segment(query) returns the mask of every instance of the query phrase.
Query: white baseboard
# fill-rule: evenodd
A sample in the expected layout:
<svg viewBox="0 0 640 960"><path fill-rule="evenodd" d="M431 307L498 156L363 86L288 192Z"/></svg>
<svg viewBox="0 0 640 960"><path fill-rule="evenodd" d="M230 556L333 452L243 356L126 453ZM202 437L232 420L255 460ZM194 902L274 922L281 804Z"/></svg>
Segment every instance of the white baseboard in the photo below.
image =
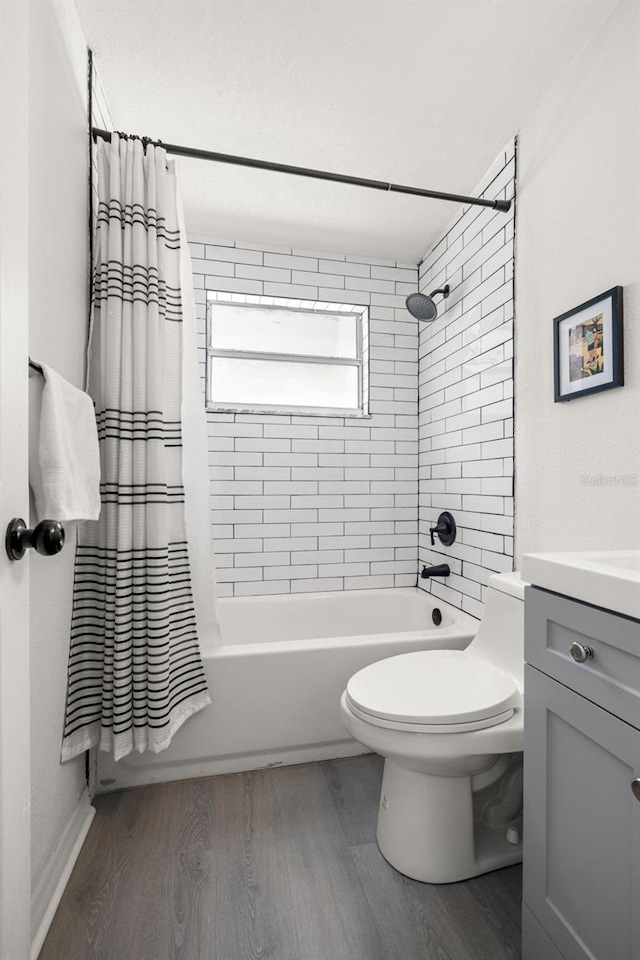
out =
<svg viewBox="0 0 640 960"><path fill-rule="evenodd" d="M45 866L36 888L33 892L31 907L32 930L31 960L37 959L94 816L95 809L90 803L88 791L86 788L78 801L64 831Z"/></svg>

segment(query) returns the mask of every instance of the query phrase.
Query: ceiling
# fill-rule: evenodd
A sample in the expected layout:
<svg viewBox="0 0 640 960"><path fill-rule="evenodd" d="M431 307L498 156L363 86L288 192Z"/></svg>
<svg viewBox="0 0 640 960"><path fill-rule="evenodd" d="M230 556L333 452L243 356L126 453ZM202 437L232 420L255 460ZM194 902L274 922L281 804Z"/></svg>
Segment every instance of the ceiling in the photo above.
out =
<svg viewBox="0 0 640 960"><path fill-rule="evenodd" d="M75 0L118 129L194 147L458 193L470 193L509 138L514 135L616 4L614 0L171 0ZM211 163L183 160L182 189L190 232L283 245L367 254L416 262L456 211L450 204Z"/></svg>

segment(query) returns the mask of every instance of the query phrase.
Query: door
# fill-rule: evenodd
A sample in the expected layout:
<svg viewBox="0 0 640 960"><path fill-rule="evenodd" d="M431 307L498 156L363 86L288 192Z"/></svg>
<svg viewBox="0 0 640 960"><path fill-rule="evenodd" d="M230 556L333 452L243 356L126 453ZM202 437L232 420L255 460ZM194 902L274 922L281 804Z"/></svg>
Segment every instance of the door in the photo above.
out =
<svg viewBox="0 0 640 960"><path fill-rule="evenodd" d="M0 5L0 960L27 960L30 955L30 851L29 634L28 559L11 563L4 550L4 530L13 516L28 518L28 301L27 197L28 193L28 3L3 1Z"/></svg>
<svg viewBox="0 0 640 960"><path fill-rule="evenodd" d="M531 666L526 666L525 739L524 901L566 960L640 960L640 804L630 785L640 774L640 732ZM524 943L524 960L547 960L546 956L538 956Z"/></svg>

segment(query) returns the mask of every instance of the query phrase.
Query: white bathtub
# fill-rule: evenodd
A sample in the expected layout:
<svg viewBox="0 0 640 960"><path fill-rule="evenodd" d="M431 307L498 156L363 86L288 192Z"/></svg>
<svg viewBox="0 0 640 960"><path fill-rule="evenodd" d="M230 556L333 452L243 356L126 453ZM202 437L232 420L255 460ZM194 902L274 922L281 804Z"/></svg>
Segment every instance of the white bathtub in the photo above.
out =
<svg viewBox="0 0 640 960"><path fill-rule="evenodd" d="M362 667L381 659L413 650L466 647L478 628L477 620L415 588L223 599L219 604L223 643L204 659L213 705L190 718L176 735L171 746L160 754L134 754L116 763L105 753L98 753L97 789L103 791L129 786L255 769L262 767L349 756L365 752L363 747L348 736L339 718L339 700L348 678ZM436 605L443 615L440 626L434 624L432 615Z"/></svg>

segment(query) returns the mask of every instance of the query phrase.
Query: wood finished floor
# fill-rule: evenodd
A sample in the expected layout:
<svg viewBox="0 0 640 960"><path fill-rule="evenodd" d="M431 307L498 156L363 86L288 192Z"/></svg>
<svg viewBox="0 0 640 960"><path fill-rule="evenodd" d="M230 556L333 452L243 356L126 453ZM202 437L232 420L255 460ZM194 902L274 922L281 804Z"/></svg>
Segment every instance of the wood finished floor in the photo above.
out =
<svg viewBox="0 0 640 960"><path fill-rule="evenodd" d="M40 960L519 960L521 868L512 867L461 883L437 887L412 881L392 870L376 848L375 831L382 762L376 755L147 787L97 797L97 813L40 955Z"/></svg>

